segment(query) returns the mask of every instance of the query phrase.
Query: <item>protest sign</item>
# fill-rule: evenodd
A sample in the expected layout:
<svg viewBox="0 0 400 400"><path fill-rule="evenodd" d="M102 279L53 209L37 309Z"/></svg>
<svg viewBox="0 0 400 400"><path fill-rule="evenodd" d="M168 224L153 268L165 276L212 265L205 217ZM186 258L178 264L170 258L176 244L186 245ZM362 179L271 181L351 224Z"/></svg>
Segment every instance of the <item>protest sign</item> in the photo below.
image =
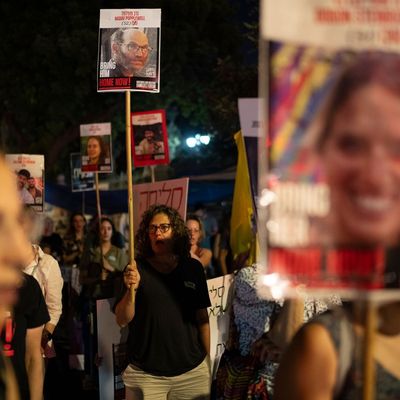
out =
<svg viewBox="0 0 400 400"><path fill-rule="evenodd" d="M44 193L45 189L44 182L44 155L13 154L6 154L6 160L10 168L16 175L17 183L22 202L30 206L36 210L34 211L43 211L44 201Z"/></svg>
<svg viewBox="0 0 400 400"><path fill-rule="evenodd" d="M267 100L268 126L264 129L265 139L260 160L261 214L260 228L264 242L263 261L269 274L263 280L281 294L292 287L320 290L340 290L347 296L358 295L358 289L378 293L382 289L400 286L398 262L392 260L400 239L400 205L398 192L400 173L396 152L400 139L400 114L394 110L400 109L400 80L397 72L400 67L400 31L398 25L400 13L397 1L373 2L323 0L317 2L265 0L262 4L261 31L268 53L263 61L261 76L270 78L263 85L263 98Z"/></svg>
<svg viewBox="0 0 400 400"><path fill-rule="evenodd" d="M96 123L90 124L80 125L81 153L81 170L84 172L92 172L107 173L112 172L112 152L111 129L111 123Z"/></svg>
<svg viewBox="0 0 400 400"><path fill-rule="evenodd" d="M262 108L262 102L257 98L238 98L238 106L241 130L244 137L253 137L257 138L260 134L265 126L265 121L261 120L264 115Z"/></svg>
<svg viewBox="0 0 400 400"><path fill-rule="evenodd" d="M71 178L71 191L74 192L90 191L95 189L94 184L95 186L94 177L94 173L90 172L82 172L81 167L81 153L71 153L70 156Z"/></svg>
<svg viewBox="0 0 400 400"><path fill-rule="evenodd" d="M134 220L134 225L136 231L138 228L143 214L151 205L158 204L163 204L176 209L184 220L186 219L188 184L188 178L181 178L172 180L162 181L151 183L147 183L135 185L133 189L133 195L135 207Z"/></svg>
<svg viewBox="0 0 400 400"><path fill-rule="evenodd" d="M169 157L168 136L167 132L165 110L153 110L155 111L136 112L132 114L133 160L135 167L139 167L152 165L165 164L169 164Z"/></svg>
<svg viewBox="0 0 400 400"><path fill-rule="evenodd" d="M98 91L126 91L159 92L160 78L160 52L161 30L161 9L102 9L100 13L99 36L98 65L97 71Z"/></svg>

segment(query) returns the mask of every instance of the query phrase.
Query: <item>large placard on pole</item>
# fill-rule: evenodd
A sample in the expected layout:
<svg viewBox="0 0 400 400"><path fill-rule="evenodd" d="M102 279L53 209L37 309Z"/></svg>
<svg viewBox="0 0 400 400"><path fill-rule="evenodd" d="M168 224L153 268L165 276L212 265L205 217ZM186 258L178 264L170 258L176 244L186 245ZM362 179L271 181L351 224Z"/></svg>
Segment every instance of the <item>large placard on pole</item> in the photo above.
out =
<svg viewBox="0 0 400 400"><path fill-rule="evenodd" d="M161 9L101 9L100 14L97 79L99 92L108 91L126 91L159 92L160 82L160 54L161 32Z"/></svg>
<svg viewBox="0 0 400 400"><path fill-rule="evenodd" d="M259 225L263 242L262 263L268 267L262 282L278 295L296 293L292 288L302 288L319 292L335 290L349 297L360 295L360 290L379 296L398 296L399 291L383 290L389 288L399 288L400 279L398 254L400 234L400 150L400 74L400 27L400 10L398 1L373 2L325 0L314 2L306 0L264 0L262 4L261 31L263 43L260 69L268 123L263 132L261 161Z"/></svg>
<svg viewBox="0 0 400 400"><path fill-rule="evenodd" d="M44 204L45 183L44 176L44 155L14 154L6 154L6 160L11 170L16 173L17 184L21 199L23 203L32 207L36 211L43 212Z"/></svg>
<svg viewBox="0 0 400 400"><path fill-rule="evenodd" d="M137 230L142 219L143 213L151 206L155 204L163 204L176 209L180 215L184 220L186 219L188 188L189 178L180 178L177 179L140 184L135 185L133 189L133 197L135 206L134 221L135 230Z"/></svg>
<svg viewBox="0 0 400 400"><path fill-rule="evenodd" d="M168 136L166 124L166 117L165 110L155 110L153 111L136 112L132 113L132 144L133 160L135 167L150 166L150 165L169 164L169 157Z"/></svg>

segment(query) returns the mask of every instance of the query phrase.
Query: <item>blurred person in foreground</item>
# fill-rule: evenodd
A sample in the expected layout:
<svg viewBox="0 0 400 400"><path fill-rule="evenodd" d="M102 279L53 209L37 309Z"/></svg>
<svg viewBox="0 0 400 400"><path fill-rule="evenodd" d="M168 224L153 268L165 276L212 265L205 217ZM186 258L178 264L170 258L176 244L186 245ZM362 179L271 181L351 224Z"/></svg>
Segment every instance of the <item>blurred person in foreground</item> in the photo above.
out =
<svg viewBox="0 0 400 400"><path fill-rule="evenodd" d="M15 267L19 262L20 248L18 246L24 242L24 238L18 222L20 207L20 199L14 175L10 172L5 163L3 156L0 153L0 180L2 184L0 186L0 331L10 328L4 326L9 324L9 311L17 298L17 290L22 281L22 276L20 270ZM18 400L19 396L18 387L14 373L10 364L4 356L2 351L8 349L8 342L2 348L0 355L0 400Z"/></svg>
<svg viewBox="0 0 400 400"><path fill-rule="evenodd" d="M207 308L210 304L204 271L201 262L190 257L190 246L188 233L184 222L176 210L163 205L155 205L145 212L136 236L137 259L133 265L127 266L124 273L124 288L115 305L116 320L119 326L129 326L128 347L127 353L129 364L122 377L132 399L208 399L210 392L210 369L208 359L210 348L210 332Z"/></svg>

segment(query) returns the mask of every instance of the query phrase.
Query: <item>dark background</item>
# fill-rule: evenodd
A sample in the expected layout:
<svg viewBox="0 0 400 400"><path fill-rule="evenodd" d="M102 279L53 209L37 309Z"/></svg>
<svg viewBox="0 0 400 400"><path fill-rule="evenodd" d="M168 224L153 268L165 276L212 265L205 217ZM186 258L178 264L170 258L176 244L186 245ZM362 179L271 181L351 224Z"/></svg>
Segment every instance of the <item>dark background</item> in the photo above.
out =
<svg viewBox="0 0 400 400"><path fill-rule="evenodd" d="M79 151L79 124L112 121L114 159L116 167L113 175L122 176L126 168L125 153L125 102L123 93L96 93L96 80L99 10L103 8L162 8L161 89L160 94L132 93L132 112L166 108L171 158L171 163L164 172L168 178L211 173L236 164L236 156L233 135L239 128L237 97L257 97L257 60L258 0L154 0L138 1L48 0L31 2L1 0L0 6L0 147L7 153L45 154L46 160L46 179L51 183L61 173L69 183L69 153ZM209 146L192 150L185 145L185 138L196 133L210 134L212 138ZM141 170L134 170L134 180L140 182Z"/></svg>

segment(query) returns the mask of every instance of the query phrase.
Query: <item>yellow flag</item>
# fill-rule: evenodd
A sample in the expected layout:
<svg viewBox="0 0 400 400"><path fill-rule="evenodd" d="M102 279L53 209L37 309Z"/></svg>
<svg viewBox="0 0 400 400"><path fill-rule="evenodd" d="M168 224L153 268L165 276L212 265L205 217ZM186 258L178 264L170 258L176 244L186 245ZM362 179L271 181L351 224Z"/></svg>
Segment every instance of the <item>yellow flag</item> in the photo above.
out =
<svg viewBox="0 0 400 400"><path fill-rule="evenodd" d="M239 255L249 252L249 257L246 262L247 265L255 262L256 245L255 244L255 233L253 227L254 211L248 166L245 145L241 130L234 135L238 151L238 157L236 175L232 207L231 222L230 243L234 259Z"/></svg>

